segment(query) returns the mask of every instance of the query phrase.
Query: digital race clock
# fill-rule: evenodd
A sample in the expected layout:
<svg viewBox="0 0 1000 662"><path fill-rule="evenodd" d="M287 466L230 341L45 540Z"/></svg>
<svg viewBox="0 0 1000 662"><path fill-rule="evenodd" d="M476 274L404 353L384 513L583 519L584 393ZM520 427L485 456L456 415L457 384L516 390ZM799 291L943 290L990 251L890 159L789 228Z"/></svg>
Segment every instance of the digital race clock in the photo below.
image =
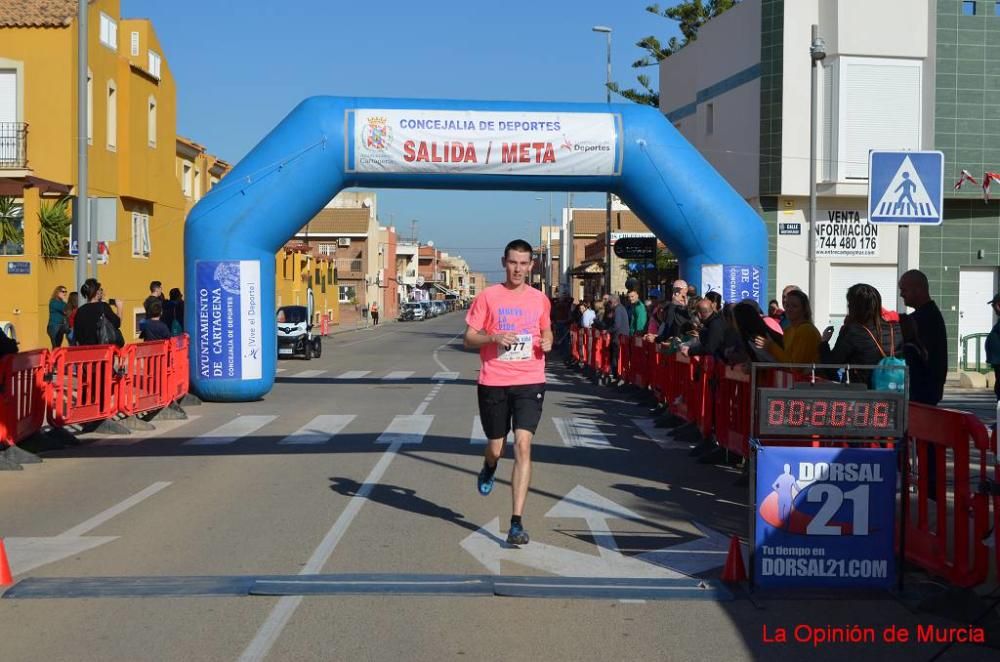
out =
<svg viewBox="0 0 1000 662"><path fill-rule="evenodd" d="M774 436L875 437L902 437L905 423L903 394L881 391L851 390L816 390L810 389L796 390L765 388L759 390L757 426L761 437Z"/></svg>

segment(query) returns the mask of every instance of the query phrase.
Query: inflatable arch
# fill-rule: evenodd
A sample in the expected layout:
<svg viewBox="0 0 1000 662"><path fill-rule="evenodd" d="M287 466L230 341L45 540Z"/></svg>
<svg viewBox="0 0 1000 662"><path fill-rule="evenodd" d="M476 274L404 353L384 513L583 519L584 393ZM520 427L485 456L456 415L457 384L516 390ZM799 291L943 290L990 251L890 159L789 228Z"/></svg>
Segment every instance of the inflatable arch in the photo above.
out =
<svg viewBox="0 0 1000 662"><path fill-rule="evenodd" d="M209 401L251 401L263 397L272 387L276 369L275 252L341 190L347 187L610 192L617 194L678 257L681 276L701 289L719 289L727 300L752 297L762 301L766 291L768 237L762 220L655 108L630 104L586 104L321 97L305 99L192 209L185 226L185 276L192 390Z"/></svg>

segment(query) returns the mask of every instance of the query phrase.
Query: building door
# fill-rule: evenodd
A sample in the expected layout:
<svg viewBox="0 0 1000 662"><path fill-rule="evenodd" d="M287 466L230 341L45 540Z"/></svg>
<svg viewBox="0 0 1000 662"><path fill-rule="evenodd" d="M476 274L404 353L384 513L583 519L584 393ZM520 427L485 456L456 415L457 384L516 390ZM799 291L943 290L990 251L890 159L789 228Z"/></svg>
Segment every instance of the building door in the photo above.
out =
<svg viewBox="0 0 1000 662"><path fill-rule="evenodd" d="M972 334L989 332L994 323L992 308L986 303L991 300L996 290L997 270L993 267L962 267L960 273L958 358L962 357L962 338ZM970 341L968 349L968 356L970 363L974 363L977 355L975 345ZM985 337L979 340L979 357L985 357Z"/></svg>

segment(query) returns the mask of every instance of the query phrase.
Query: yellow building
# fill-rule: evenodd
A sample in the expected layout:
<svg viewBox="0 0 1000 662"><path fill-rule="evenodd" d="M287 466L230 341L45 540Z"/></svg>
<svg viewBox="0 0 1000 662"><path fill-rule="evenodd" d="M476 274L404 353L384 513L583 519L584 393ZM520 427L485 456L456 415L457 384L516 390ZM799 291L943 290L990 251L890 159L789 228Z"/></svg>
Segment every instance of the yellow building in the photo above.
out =
<svg viewBox="0 0 1000 662"><path fill-rule="evenodd" d="M96 204L109 211L99 239L108 250L96 273L108 297L123 301L124 313L122 329L127 340L136 337L150 280L161 280L165 289L183 286L183 224L187 203L176 175L176 84L150 21L142 19L121 19L118 0L95 0L89 3L88 26L88 196L105 200ZM39 240L39 208L70 190L77 177L77 1L51 0L44 3L0 3L0 96L9 101L0 104L0 194L9 193L22 208L23 243L0 243L0 320L14 323L23 350L46 345L47 306L51 292L57 285L76 286L68 236L60 256L43 257Z"/></svg>
<svg viewBox="0 0 1000 662"><path fill-rule="evenodd" d="M308 289L312 288L314 300L314 310L313 323L318 326L324 316L328 319L331 327L340 323L336 269L334 256L320 253L305 243L289 242L276 256L276 308L287 305L308 305Z"/></svg>
<svg viewBox="0 0 1000 662"><path fill-rule="evenodd" d="M213 155L208 154L205 147L190 139L178 136L176 142L175 174L181 186L185 201L185 217L194 205L231 170L231 164Z"/></svg>

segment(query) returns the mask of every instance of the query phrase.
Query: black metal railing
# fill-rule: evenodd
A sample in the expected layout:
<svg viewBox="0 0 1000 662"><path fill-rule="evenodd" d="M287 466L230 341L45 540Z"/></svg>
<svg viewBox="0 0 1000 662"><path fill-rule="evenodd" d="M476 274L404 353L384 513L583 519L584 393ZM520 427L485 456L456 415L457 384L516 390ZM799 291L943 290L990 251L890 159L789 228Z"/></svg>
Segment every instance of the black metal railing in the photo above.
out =
<svg viewBox="0 0 1000 662"><path fill-rule="evenodd" d="M0 168L25 168L27 164L27 123L21 122L0 122Z"/></svg>

